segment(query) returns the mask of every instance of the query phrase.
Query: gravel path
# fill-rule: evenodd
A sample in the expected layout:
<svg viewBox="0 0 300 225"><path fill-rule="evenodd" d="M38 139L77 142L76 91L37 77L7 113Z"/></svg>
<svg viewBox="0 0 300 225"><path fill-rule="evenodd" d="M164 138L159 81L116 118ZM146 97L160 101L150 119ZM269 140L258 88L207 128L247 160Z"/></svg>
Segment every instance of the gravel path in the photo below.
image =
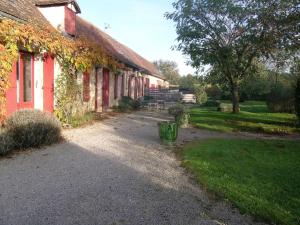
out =
<svg viewBox="0 0 300 225"><path fill-rule="evenodd" d="M149 112L139 112L134 114L126 115L106 120L84 128L66 131L65 136L70 141L43 149L15 155L11 158L0 160L0 225L7 225L145 225L216 225L227 224L237 225L262 224L253 221L250 216L243 216L226 202L209 199L206 193L187 176L171 150L160 145L157 135L157 121L164 120L165 116ZM193 129L183 129L180 134L180 141L210 137L235 137L228 134L222 134L205 131L198 132Z"/></svg>

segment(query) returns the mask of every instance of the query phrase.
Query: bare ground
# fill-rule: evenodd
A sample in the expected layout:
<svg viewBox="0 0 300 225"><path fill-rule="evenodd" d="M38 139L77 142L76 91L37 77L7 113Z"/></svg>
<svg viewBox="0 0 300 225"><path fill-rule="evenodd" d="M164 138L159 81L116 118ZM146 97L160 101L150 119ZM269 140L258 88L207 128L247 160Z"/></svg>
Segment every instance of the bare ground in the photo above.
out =
<svg viewBox="0 0 300 225"><path fill-rule="evenodd" d="M65 131L67 142L42 149L16 155L11 158L0 160L0 225L77 225L161 225L208 225L226 224L237 225L264 224L255 221L250 216L242 215L227 202L210 198L206 191L193 182L181 167L172 150L159 144L157 122L166 119L166 115L150 112L138 112L103 121L84 128ZM227 138L248 137L248 134L227 134L188 128L180 131L179 144L192 140L222 137Z"/></svg>

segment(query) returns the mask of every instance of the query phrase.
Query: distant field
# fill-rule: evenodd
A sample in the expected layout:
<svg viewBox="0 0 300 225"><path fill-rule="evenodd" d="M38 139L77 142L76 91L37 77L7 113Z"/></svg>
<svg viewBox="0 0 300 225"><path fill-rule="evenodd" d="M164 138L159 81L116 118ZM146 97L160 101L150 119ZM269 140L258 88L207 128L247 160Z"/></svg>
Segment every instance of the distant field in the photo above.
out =
<svg viewBox="0 0 300 225"><path fill-rule="evenodd" d="M191 170L197 178L200 183L210 190L229 200L243 212L247 212L276 224L291 225L300 225L300 142L298 141L235 140L214 139L195 143L188 144L182 152L183 162L184 166Z"/></svg>
<svg viewBox="0 0 300 225"><path fill-rule="evenodd" d="M241 111L239 114L235 114L228 112L218 112L216 107L197 107L191 109L191 123L195 126L201 128L219 131L227 132L242 131L262 133L275 134L290 134L300 132L300 129L295 127L296 121L296 117L294 114L282 113L268 113L266 104L264 102L254 101L248 101L250 102L241 103L240 107Z"/></svg>

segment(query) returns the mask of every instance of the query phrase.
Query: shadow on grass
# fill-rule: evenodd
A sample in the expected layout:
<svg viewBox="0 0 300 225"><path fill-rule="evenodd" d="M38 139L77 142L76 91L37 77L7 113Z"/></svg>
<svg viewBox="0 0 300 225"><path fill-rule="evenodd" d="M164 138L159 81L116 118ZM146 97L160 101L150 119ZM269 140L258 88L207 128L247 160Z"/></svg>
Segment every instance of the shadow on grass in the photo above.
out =
<svg viewBox="0 0 300 225"><path fill-rule="evenodd" d="M294 133L300 130L295 127L296 122L296 118L294 114L280 113L267 113L266 105L262 103L260 104L253 102L250 104L241 104L241 112L237 114L222 112L217 111L215 107L203 107L193 108L191 111L191 120L193 124L197 127L220 131L230 132L235 131L246 131L263 133L278 134L289 134Z"/></svg>

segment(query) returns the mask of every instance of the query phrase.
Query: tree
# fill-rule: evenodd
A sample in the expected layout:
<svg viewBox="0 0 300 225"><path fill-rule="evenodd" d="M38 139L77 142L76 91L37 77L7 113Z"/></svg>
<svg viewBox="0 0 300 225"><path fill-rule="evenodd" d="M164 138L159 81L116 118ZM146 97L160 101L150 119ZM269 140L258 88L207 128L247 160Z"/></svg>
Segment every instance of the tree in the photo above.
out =
<svg viewBox="0 0 300 225"><path fill-rule="evenodd" d="M186 75L188 76L182 76L180 80L179 85L181 89L185 89L192 90L194 84L197 83L198 83L197 77L190 74Z"/></svg>
<svg viewBox="0 0 300 225"><path fill-rule="evenodd" d="M298 124L300 127L300 77L298 77L296 89L295 94L296 92L295 99L295 108L298 119Z"/></svg>
<svg viewBox="0 0 300 225"><path fill-rule="evenodd" d="M178 45L177 48L190 57L192 65L197 68L203 65L211 65L212 69L210 75L220 77L229 85L232 96L233 110L234 113L239 112L239 94L240 84L255 68L255 62L262 57L268 58L281 49L292 52L295 49L299 48L299 18L299 0L254 0L250 1L246 0L179 0L172 4L176 12L167 13L166 17L172 20L176 23Z"/></svg>
<svg viewBox="0 0 300 225"><path fill-rule="evenodd" d="M193 87L193 91L196 97L196 100L198 104L203 104L207 102L207 94L205 89L205 85L201 84L194 84Z"/></svg>
<svg viewBox="0 0 300 225"><path fill-rule="evenodd" d="M160 72L166 79L170 84L174 85L178 85L180 80L180 75L178 70L178 66L176 62L172 61L164 60L157 60L159 61L155 61L154 64L158 69Z"/></svg>
<svg viewBox="0 0 300 225"><path fill-rule="evenodd" d="M291 70L292 74L296 76L297 79L295 93L295 106L296 114L298 118L298 126L300 126L300 60L298 59L296 59L294 64Z"/></svg>

